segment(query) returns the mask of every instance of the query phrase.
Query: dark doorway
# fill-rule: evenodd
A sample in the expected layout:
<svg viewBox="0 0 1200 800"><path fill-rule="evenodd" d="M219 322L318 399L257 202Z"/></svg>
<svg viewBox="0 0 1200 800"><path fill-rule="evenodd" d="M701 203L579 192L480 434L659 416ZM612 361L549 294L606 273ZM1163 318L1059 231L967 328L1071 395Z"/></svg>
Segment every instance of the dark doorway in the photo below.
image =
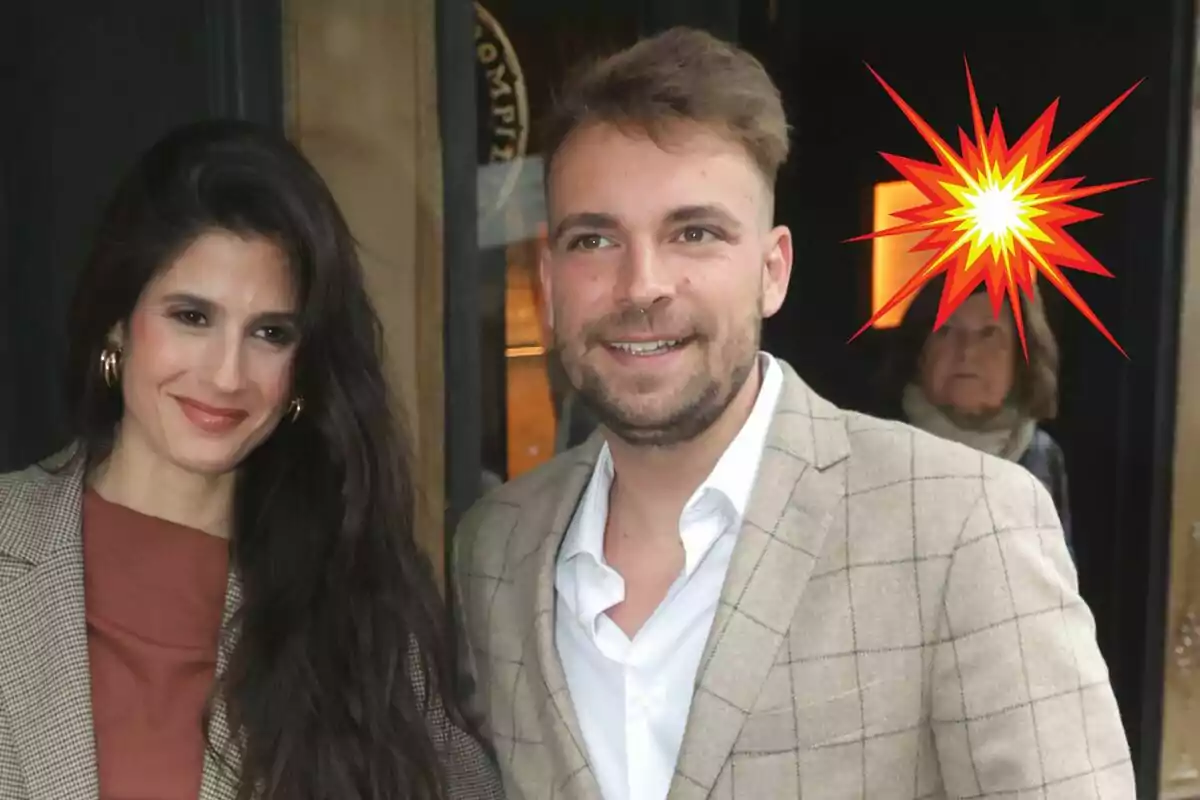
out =
<svg viewBox="0 0 1200 800"><path fill-rule="evenodd" d="M282 127L281 30L279 0L192 0L165 4L140 0L111 4L66 0L47 0L35 3L9 3L0 12L0 94L7 109L0 130L0 401L0 472L28 464L65 443L59 369L64 351L64 317L76 270L83 259L104 200L138 153L173 126L204 117L239 116Z"/></svg>

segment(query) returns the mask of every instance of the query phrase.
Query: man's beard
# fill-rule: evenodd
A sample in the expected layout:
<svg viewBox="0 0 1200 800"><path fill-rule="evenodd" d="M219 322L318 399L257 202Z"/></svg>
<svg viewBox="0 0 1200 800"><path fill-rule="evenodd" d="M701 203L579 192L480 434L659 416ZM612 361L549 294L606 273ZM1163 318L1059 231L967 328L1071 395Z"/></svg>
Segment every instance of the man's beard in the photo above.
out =
<svg viewBox="0 0 1200 800"><path fill-rule="evenodd" d="M582 362L582 357L573 365L566 359L566 345L560 340L555 341L554 354L585 407L603 427L628 444L646 447L669 447L693 440L705 432L721 417L750 377L756 366L761 323L748 326L753 334L733 338L725 343L719 362L734 365L725 379L702 368L686 382L663 408L664 414L643 413L631 408L620 392L612 390L605 382L600 371ZM705 347L710 340L698 335L688 347ZM604 347L597 342L589 347Z"/></svg>

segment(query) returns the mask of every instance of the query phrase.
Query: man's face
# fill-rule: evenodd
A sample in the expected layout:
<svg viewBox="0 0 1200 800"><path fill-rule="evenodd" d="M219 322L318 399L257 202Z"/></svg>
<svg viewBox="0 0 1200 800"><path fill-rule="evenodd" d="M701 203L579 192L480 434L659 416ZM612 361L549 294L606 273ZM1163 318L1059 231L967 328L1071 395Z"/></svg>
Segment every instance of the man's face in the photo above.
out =
<svg viewBox="0 0 1200 800"><path fill-rule="evenodd" d="M577 129L554 157L548 178L549 236L540 264L554 344L569 380L609 430L629 443L665 446L689 440L708 428L722 413L755 368L762 319L776 313L784 300L793 256L789 230L771 227L773 196L745 148L698 125L680 123L661 144L640 133L598 123Z"/></svg>

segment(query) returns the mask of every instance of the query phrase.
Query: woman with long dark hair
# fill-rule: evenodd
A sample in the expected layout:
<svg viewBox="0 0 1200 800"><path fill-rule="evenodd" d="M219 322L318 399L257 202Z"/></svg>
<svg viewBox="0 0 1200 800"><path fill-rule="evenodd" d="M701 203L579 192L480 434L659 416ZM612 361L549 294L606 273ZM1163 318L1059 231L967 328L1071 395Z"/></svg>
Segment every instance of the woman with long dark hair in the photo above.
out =
<svg viewBox="0 0 1200 800"><path fill-rule="evenodd" d="M414 496L407 440L395 424L384 374L380 323L368 297L352 236L323 180L286 140L241 122L207 122L176 130L148 151L121 184L104 216L91 258L80 276L70 320L69 394L75 414L75 445L44 463L0 478L0 798L351 800L500 797L493 761L458 700L446 615L427 562L414 543Z"/></svg>

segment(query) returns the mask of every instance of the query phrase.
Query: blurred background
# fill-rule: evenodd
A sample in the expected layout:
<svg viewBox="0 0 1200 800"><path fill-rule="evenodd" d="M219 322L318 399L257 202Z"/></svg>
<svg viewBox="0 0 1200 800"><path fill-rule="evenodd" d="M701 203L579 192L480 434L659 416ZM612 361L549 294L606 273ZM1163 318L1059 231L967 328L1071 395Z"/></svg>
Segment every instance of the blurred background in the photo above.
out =
<svg viewBox="0 0 1200 800"><path fill-rule="evenodd" d="M781 87L794 132L793 153L779 184L777 214L796 235L796 266L789 300L764 331L764 347L794 365L814 388L842 406L872 412L883 407L876 379L902 312L846 343L896 285L929 257L906 252L911 241L844 244L844 240L891 224L889 213L912 203L911 193L878 151L933 161L928 147L864 66L869 63L949 142L971 121L963 59L968 58L985 118L998 106L1010 144L1057 98L1061 98L1051 144L1056 144L1141 78L1146 80L1056 172L1090 184L1145 177L1151 181L1080 202L1104 216L1068 229L1116 278L1068 275L1129 355L1125 358L1077 311L1051 290L1045 299L1061 352L1061 411L1046 427L1066 453L1075 555L1083 594L1091 606L1135 756L1141 798L1200 798L1200 682L1194 671L1200 592L1200 426L1200 201L1197 182L1196 11L1188 0L1012 0L1006 3L744 0L204 0L43 1L3 4L0 22L0 471L24 465L64 444L60 381L66 303L105 198L139 152L175 124L210 116L240 116L286 130L328 179L360 242L376 302L384 318L397 399L417 439L424 506L423 543L439 565L455 522L487 485L533 468L589 431L546 357L535 276L538 239L544 223L538 120L556 83L577 59L611 50L678 23L704 27L756 53Z"/></svg>

